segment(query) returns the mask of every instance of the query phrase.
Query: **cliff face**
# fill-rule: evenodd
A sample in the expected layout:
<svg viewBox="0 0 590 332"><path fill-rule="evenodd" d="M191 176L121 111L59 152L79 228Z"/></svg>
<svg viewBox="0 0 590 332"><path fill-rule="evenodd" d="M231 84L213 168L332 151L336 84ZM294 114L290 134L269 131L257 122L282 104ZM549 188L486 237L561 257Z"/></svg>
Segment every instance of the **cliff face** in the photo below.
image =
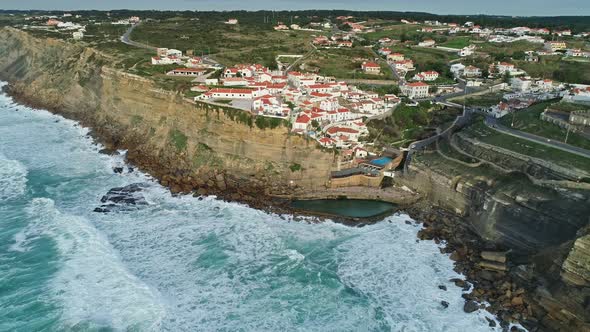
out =
<svg viewBox="0 0 590 332"><path fill-rule="evenodd" d="M261 129L238 120L237 111L219 109L210 105L195 104L174 93L157 89L150 80L120 72L109 67L111 60L97 51L55 40L38 39L18 30L6 28L0 31L0 78L11 83L12 92L26 101L78 120L91 127L102 140L116 148L129 148L128 158L150 172L175 191L207 190L242 193L248 191L251 196L257 196L262 189L271 194L287 194L298 190L322 187L327 180L334 156L317 148L314 143L290 134L287 127Z"/></svg>
<svg viewBox="0 0 590 332"><path fill-rule="evenodd" d="M490 179L489 175L474 179L460 175L454 176L432 165L426 165L415 158L407 175L395 179L398 183L412 187L422 193L433 203L462 214L474 231L484 239L509 251L509 275L527 289L526 302L531 313L541 319L533 324L549 331L590 331L590 224L590 194L589 190L569 189L555 189L533 185L526 176L512 173L501 175L496 174Z"/></svg>

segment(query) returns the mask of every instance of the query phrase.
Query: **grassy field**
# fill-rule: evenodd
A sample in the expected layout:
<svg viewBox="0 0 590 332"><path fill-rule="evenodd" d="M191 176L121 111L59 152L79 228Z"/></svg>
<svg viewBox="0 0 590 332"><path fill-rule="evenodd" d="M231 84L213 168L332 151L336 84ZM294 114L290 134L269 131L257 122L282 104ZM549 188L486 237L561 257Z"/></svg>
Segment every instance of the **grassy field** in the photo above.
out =
<svg viewBox="0 0 590 332"><path fill-rule="evenodd" d="M564 60L557 56L542 56L539 62L513 61L520 68L524 70L530 75L534 77L541 77L556 80L562 82L582 84L590 84L590 62L580 62Z"/></svg>
<svg viewBox="0 0 590 332"><path fill-rule="evenodd" d="M306 70L318 70L321 75L332 76L337 78L350 79L354 78L359 79L393 79L393 75L387 66L382 63L381 74L377 75L364 74L361 70L361 65L363 61L372 60L376 58L370 49L362 47L356 47L349 49L322 49L317 51L309 58L304 62Z"/></svg>
<svg viewBox="0 0 590 332"><path fill-rule="evenodd" d="M534 51L543 49L543 44L537 43L533 43L525 41L516 41L518 42L506 43L495 43L487 42L478 44L478 51L484 52L489 54L493 57L503 57L510 58L514 53L518 52L522 52L532 50Z"/></svg>
<svg viewBox="0 0 590 332"><path fill-rule="evenodd" d="M471 38L466 36L461 36L453 39L449 39L448 41L441 44L440 46L460 49L470 45L471 43Z"/></svg>
<svg viewBox="0 0 590 332"><path fill-rule="evenodd" d="M566 136L566 130L554 124L541 120L540 115L552 102L544 102L532 106L525 110L519 111L514 114L514 124L513 128L557 141L563 142ZM569 132L567 144L590 150L590 140L577 134ZM510 127L513 119L513 116L505 116L499 121L505 126Z"/></svg>
<svg viewBox="0 0 590 332"><path fill-rule="evenodd" d="M400 39L404 35L411 35L417 32L421 27L417 25L400 24L396 25L385 26L382 30L368 33L364 34L363 37L368 40L374 42L378 41L379 39L387 37L393 39Z"/></svg>
<svg viewBox="0 0 590 332"><path fill-rule="evenodd" d="M503 93L499 92L497 93L490 93L472 96L467 96L466 98L462 97L463 96L450 99L454 102L462 104L464 103L468 106L479 107L490 107L498 104L503 98Z"/></svg>
<svg viewBox="0 0 590 332"><path fill-rule="evenodd" d="M560 166L567 168L573 167L585 171L590 172L590 159L553 148L501 133L487 127L481 119L468 127L463 131L468 135L486 143L532 157L548 161Z"/></svg>
<svg viewBox="0 0 590 332"><path fill-rule="evenodd" d="M172 18L162 21L144 23L134 30L131 37L133 40L153 46L179 49L184 52L191 49L195 55L210 54L223 65L233 65L237 63L260 63L273 69L276 65L275 59L278 54L303 54L311 48L310 43L312 37L310 32L300 31L291 31L287 32L273 31L270 26L265 26L250 24L227 25L220 21L202 20L194 20L183 18Z"/></svg>
<svg viewBox="0 0 590 332"><path fill-rule="evenodd" d="M431 48L395 46L391 48L393 52L398 52L404 54L405 57L413 60L416 68L416 72L431 70L438 71L442 76L447 76L449 72L449 68L448 64L450 61L458 58L457 54Z"/></svg>

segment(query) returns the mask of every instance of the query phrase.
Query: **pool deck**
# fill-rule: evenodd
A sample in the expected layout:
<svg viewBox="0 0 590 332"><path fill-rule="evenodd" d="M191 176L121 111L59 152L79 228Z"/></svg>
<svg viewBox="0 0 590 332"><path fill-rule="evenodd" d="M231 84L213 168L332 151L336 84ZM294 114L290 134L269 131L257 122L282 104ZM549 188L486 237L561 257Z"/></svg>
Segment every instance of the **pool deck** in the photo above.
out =
<svg viewBox="0 0 590 332"><path fill-rule="evenodd" d="M413 192L397 187L382 189L363 187L343 187L343 188L319 190L309 192L297 195L293 195L292 199L302 200L323 199L338 199L344 196L348 199L361 199L381 201L392 203L403 206L412 204L418 201L422 197L417 193Z"/></svg>

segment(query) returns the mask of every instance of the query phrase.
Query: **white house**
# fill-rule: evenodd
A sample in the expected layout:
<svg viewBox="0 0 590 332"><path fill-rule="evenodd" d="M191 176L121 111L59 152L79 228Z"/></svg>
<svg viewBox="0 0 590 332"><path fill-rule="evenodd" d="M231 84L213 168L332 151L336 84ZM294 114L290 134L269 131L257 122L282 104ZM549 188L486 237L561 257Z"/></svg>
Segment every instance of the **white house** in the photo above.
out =
<svg viewBox="0 0 590 332"><path fill-rule="evenodd" d="M396 70L399 70L410 71L415 69L413 63L413 61L409 59L406 60L396 61L395 60L394 65Z"/></svg>
<svg viewBox="0 0 590 332"><path fill-rule="evenodd" d="M72 35L74 40L79 40L83 38L84 34L82 31L74 31Z"/></svg>
<svg viewBox="0 0 590 332"><path fill-rule="evenodd" d="M475 77L480 77L482 74L482 72L479 67L471 66L471 65L466 67L463 70L463 75L466 77L470 78Z"/></svg>
<svg viewBox="0 0 590 332"><path fill-rule="evenodd" d="M425 71L427 72L423 72L416 74L413 78L414 80L419 81L434 81L439 78L439 73L435 71Z"/></svg>
<svg viewBox="0 0 590 332"><path fill-rule="evenodd" d="M450 72L456 77L460 77L462 74L465 68L466 68L465 65L464 65L460 63L458 63L451 65L450 70Z"/></svg>
<svg viewBox="0 0 590 332"><path fill-rule="evenodd" d="M400 61L404 60L404 55L400 53L392 53L387 55L387 61L389 62L393 62Z"/></svg>
<svg viewBox="0 0 590 332"><path fill-rule="evenodd" d="M414 82L412 83L408 83L404 85L401 86L401 91L407 96L411 99L416 98L423 98L428 97L429 93L429 85L423 82Z"/></svg>
<svg viewBox="0 0 590 332"><path fill-rule="evenodd" d="M194 77L201 76L207 71L205 69L195 68L178 68L168 72L167 75L172 76L190 76Z"/></svg>
<svg viewBox="0 0 590 332"><path fill-rule="evenodd" d="M180 58L173 56L165 56L163 57L157 56L151 58L151 64L154 65L159 65L178 64L182 64L182 60Z"/></svg>
<svg viewBox="0 0 590 332"><path fill-rule="evenodd" d="M185 66L191 68L199 67L202 66L202 59L199 57L191 57L185 62Z"/></svg>
<svg viewBox="0 0 590 332"><path fill-rule="evenodd" d="M489 113L496 118L500 118L508 114L509 109L509 105L507 103L501 102L499 104L492 107L488 110Z"/></svg>
<svg viewBox="0 0 590 332"><path fill-rule="evenodd" d="M244 78L240 77L228 77L223 80L223 85L226 86L244 86L248 85L248 81Z"/></svg>
<svg viewBox="0 0 590 332"><path fill-rule="evenodd" d="M268 90L262 89L258 90L250 89L226 88L215 88L206 93L194 98L199 99L251 99L255 98L269 94Z"/></svg>
<svg viewBox="0 0 590 332"><path fill-rule="evenodd" d="M475 49L475 47L474 45L470 45L470 46L465 47L458 51L458 55L462 57L465 57L470 56L474 53Z"/></svg>
<svg viewBox="0 0 590 332"><path fill-rule="evenodd" d="M511 81L511 87L515 90L521 92L527 92L531 89L532 81L523 77L516 77L518 78L513 78Z"/></svg>
<svg viewBox="0 0 590 332"><path fill-rule="evenodd" d="M380 66L380 65L374 62L363 62L361 66L363 71L368 74L380 74L381 67Z"/></svg>
<svg viewBox="0 0 590 332"><path fill-rule="evenodd" d="M305 132L311 124L311 119L308 115L304 114L298 117L293 124L292 129L294 131L301 132Z"/></svg>
<svg viewBox="0 0 590 332"><path fill-rule="evenodd" d="M432 39L425 39L425 40L419 43L418 46L423 47L432 47L437 43Z"/></svg>
<svg viewBox="0 0 590 332"><path fill-rule="evenodd" d="M499 73L503 74L507 72L511 74L512 74L518 71L517 70L514 64L512 64L504 62L500 62L496 64L496 68Z"/></svg>
<svg viewBox="0 0 590 332"><path fill-rule="evenodd" d="M544 48L548 51L553 52L560 50L566 50L567 48L567 46L565 42L561 41L549 41L544 44Z"/></svg>

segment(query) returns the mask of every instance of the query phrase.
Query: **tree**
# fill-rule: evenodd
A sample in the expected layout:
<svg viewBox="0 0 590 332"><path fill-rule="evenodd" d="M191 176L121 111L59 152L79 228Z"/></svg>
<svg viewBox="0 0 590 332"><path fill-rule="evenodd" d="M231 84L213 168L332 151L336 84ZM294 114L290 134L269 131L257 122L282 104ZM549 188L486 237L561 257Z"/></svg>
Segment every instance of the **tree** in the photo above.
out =
<svg viewBox="0 0 590 332"><path fill-rule="evenodd" d="M312 120L311 124L313 128L319 128L320 125L318 121L314 119L315 120Z"/></svg>
<svg viewBox="0 0 590 332"><path fill-rule="evenodd" d="M511 77L509 72L507 71L505 71L503 75L502 82L505 83L510 83L510 79Z"/></svg>

